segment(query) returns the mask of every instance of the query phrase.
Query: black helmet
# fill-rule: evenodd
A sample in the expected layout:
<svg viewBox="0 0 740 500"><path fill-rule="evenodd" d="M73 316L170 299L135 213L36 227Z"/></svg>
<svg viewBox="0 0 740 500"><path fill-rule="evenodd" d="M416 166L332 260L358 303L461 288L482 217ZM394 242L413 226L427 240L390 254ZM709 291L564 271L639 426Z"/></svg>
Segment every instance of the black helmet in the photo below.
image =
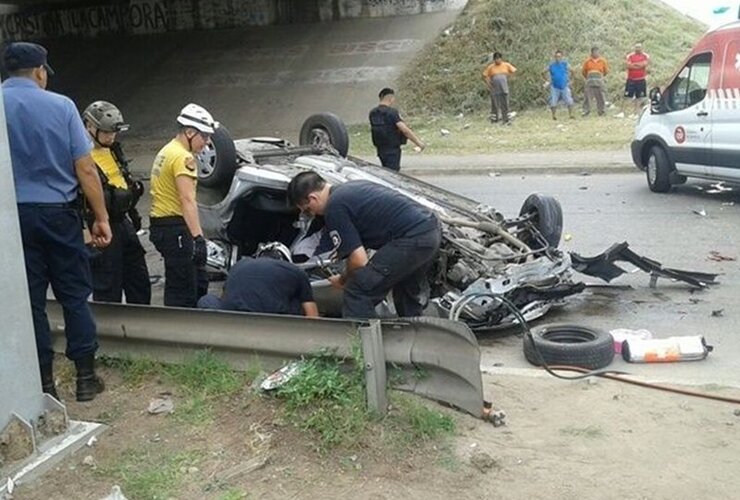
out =
<svg viewBox="0 0 740 500"><path fill-rule="evenodd" d="M82 116L84 121L88 121L94 125L99 131L108 132L122 132L129 129L129 125L125 123L121 112L116 106L106 101L95 101L85 109Z"/></svg>

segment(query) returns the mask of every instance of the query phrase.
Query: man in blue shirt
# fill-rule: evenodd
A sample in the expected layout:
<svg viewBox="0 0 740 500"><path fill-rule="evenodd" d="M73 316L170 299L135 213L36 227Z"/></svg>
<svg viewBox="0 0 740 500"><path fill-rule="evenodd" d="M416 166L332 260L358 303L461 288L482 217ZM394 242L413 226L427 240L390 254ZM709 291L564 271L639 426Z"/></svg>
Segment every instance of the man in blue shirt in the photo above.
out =
<svg viewBox="0 0 740 500"><path fill-rule="evenodd" d="M281 243L271 243L266 249L258 251L257 258L246 257L240 260L230 269L224 288L223 294L220 298L210 294L205 295L198 300L198 308L238 311L273 314L302 315L309 317L318 317L318 309L314 300L311 285L306 273L287 260L291 257L289 250Z"/></svg>
<svg viewBox="0 0 740 500"><path fill-rule="evenodd" d="M83 238L83 226L78 207L77 192L81 188L94 215L94 221L90 228L91 244L102 248L110 243L111 233L100 180L90 153L92 145L74 103L66 97L45 90L48 78L53 72L47 62L47 50L35 43L17 42L8 45L3 54L3 64L10 77L2 84L10 151L29 291L43 388L45 392L57 397L52 369L53 349L45 307L47 289L50 284L55 296L63 307L67 342L66 356L75 362L77 373L76 397L78 401L90 401L103 389L103 382L95 375L94 358L97 347L96 326L86 299L92 292L88 254Z"/></svg>
<svg viewBox="0 0 740 500"><path fill-rule="evenodd" d="M362 319L378 317L375 308L392 289L395 308L400 317L420 316L428 302L429 294L428 273L440 248L441 234L438 220L431 211L404 195L390 188L368 181L351 181L333 187L315 172L303 172L294 177L289 184L287 192L289 202L304 212L325 217L325 226L338 257L347 259L345 274L330 278L332 285L343 290L343 317ZM368 257L367 249L376 250L372 258Z"/></svg>
<svg viewBox="0 0 740 500"><path fill-rule="evenodd" d="M570 80L573 74L572 69L567 61L563 59L563 51L557 50L554 55L554 59L543 72L546 80L545 86L549 85L550 91L549 105L552 113L553 120L557 120L556 111L558 103L562 100L568 108L569 118L574 119L573 110L574 101L573 100L570 87Z"/></svg>

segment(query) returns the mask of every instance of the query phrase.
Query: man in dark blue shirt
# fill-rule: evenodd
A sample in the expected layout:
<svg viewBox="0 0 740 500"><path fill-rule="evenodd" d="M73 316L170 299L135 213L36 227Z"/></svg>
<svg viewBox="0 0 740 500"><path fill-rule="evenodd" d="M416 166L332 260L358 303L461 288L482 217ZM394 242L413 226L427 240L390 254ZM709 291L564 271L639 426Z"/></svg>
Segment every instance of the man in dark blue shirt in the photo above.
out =
<svg viewBox="0 0 740 500"><path fill-rule="evenodd" d="M64 312L67 357L75 362L77 373L76 397L78 401L90 401L104 388L94 369L94 358L97 347L96 326L86 299L92 292L87 249L83 240L82 221L77 206L78 188L82 189L92 212L91 243L101 249L111 242L111 232L100 179L94 162L90 154L92 144L74 104L69 98L45 90L49 75L54 74L47 62L47 49L34 43L16 42L8 45L3 54L3 64L10 77L2 84L10 151L29 291L40 367L43 391L57 398L52 367L54 352L45 308L47 289L50 285Z"/></svg>
<svg viewBox="0 0 740 500"><path fill-rule="evenodd" d="M393 106L395 102L395 94L393 89L383 88L379 94L380 104L371 110L369 114L372 141L377 150L377 154L382 166L395 171L400 171L401 146L410 140L416 145L416 151L420 152L425 148L424 144L405 123L401 118L398 112Z"/></svg>
<svg viewBox="0 0 740 500"><path fill-rule="evenodd" d="M282 260L285 256L278 252L268 251L255 258L242 258L231 268L221 298L211 294L203 296L198 302L198 308L290 315L304 315L308 317L318 317L318 311L307 275L293 264Z"/></svg>
<svg viewBox="0 0 740 500"><path fill-rule="evenodd" d="M348 259L345 274L331 278L332 285L343 290L343 317L363 319L378 317L375 308L392 289L397 314L402 317L420 316L428 302L429 286L427 275L438 252L441 240L439 222L431 211L395 190L367 181L352 181L333 187L315 172L303 172L294 177L289 184L287 193L289 202L301 210L314 216L323 215L327 231L338 257ZM368 257L367 249L376 250L372 258Z"/></svg>
<svg viewBox="0 0 740 500"><path fill-rule="evenodd" d="M567 107L571 119L574 119L573 110L574 101L573 100L570 87L570 81L573 74L572 69L567 61L563 59L563 51L557 50L554 55L554 60L551 61L543 73L546 79L546 85L549 85L550 91L549 105L552 113L553 120L557 120L556 113L556 109L559 102L563 101Z"/></svg>

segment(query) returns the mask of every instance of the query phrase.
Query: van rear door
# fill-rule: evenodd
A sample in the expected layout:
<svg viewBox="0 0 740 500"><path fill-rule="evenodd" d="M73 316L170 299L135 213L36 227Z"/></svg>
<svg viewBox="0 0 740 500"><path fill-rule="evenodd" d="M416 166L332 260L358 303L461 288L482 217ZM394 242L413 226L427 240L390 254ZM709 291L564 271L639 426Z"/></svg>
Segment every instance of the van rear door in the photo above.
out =
<svg viewBox="0 0 740 500"><path fill-rule="evenodd" d="M720 53L723 57L721 69L722 73L719 86L714 97L711 114L712 126L712 139L713 143L710 172L712 177L734 181L740 181L740 29L728 30L723 49Z"/></svg>

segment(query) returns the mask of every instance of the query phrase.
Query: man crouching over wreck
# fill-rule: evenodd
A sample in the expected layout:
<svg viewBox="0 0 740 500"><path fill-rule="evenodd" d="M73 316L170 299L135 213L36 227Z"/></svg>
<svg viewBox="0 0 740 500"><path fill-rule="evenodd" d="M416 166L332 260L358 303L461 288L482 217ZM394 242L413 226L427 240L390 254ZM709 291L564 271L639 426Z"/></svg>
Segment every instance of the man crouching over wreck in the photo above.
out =
<svg viewBox="0 0 740 500"><path fill-rule="evenodd" d="M320 215L324 217L327 231L338 257L347 259L346 274L331 277L332 285L343 290L343 317L361 319L378 317L375 308L392 289L397 314L402 317L420 316L428 303L429 293L428 272L440 247L441 235L439 223L432 212L409 198L391 189L369 181L352 181L336 186L330 185L316 172L303 172L292 178L287 191L288 201L300 210L313 216ZM372 258L368 258L367 249L377 250Z"/></svg>

